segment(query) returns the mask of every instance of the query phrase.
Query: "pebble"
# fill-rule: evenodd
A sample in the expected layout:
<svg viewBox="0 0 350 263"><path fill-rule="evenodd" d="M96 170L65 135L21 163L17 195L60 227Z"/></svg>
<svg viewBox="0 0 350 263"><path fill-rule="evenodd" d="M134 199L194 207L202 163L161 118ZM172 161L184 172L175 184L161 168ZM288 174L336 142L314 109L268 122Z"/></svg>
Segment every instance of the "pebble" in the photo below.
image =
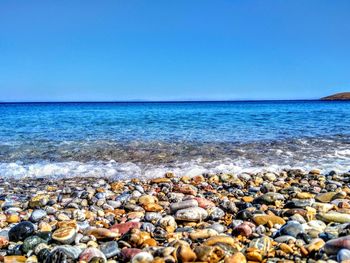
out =
<svg viewBox="0 0 350 263"><path fill-rule="evenodd" d="M346 197L346 193L344 192L329 192L325 193L322 193L317 195L315 198L317 201L325 203L328 203L336 199L342 199Z"/></svg>
<svg viewBox="0 0 350 263"><path fill-rule="evenodd" d="M340 262L349 262L350 260L350 250L346 249L341 249L337 254L337 261Z"/></svg>
<svg viewBox="0 0 350 263"><path fill-rule="evenodd" d="M113 257L119 254L120 254L120 250L116 241L111 241L103 243L99 246L100 249L106 257L108 259Z"/></svg>
<svg viewBox="0 0 350 263"><path fill-rule="evenodd" d="M70 244L74 242L75 238L77 233L75 228L71 226L67 226L60 228L53 232L52 239L60 243L66 244Z"/></svg>
<svg viewBox="0 0 350 263"><path fill-rule="evenodd" d="M127 262L131 260L134 256L141 252L142 252L142 250L137 248L123 248L121 251L121 255L125 262L126 260Z"/></svg>
<svg viewBox="0 0 350 263"><path fill-rule="evenodd" d="M129 222L118 224L113 225L110 229L112 231L114 231L122 235L126 233L131 229L137 228L138 230L141 226L141 223L139 222L135 222L131 221Z"/></svg>
<svg viewBox="0 0 350 263"><path fill-rule="evenodd" d="M43 218L47 216L47 214L45 210L39 209L37 209L33 211L30 217L30 221L34 222L38 222Z"/></svg>
<svg viewBox="0 0 350 263"><path fill-rule="evenodd" d="M291 242L295 243L296 239L295 237L288 235L283 235L281 236L280 236L274 239L276 242L281 243L287 243Z"/></svg>
<svg viewBox="0 0 350 263"><path fill-rule="evenodd" d="M43 243L47 243L46 241L41 238L37 236L29 236L23 241L22 248L23 252L28 253L29 251L34 249L38 244Z"/></svg>
<svg viewBox="0 0 350 263"><path fill-rule="evenodd" d="M214 230L209 228L210 229L203 229L194 231L189 234L189 235L192 240L205 239L210 238L210 237L218 235L218 232Z"/></svg>
<svg viewBox="0 0 350 263"><path fill-rule="evenodd" d="M264 236L266 237L257 238L252 240L249 244L249 248L252 249L256 249L252 251L260 251L261 256L265 256L271 251L272 247L272 239L268 237ZM249 250L251 251L253 250Z"/></svg>
<svg viewBox="0 0 350 263"><path fill-rule="evenodd" d="M179 210L194 207L198 207L198 203L197 200L193 199L189 200L183 201L182 202L172 203L170 206L171 211L174 213Z"/></svg>
<svg viewBox="0 0 350 263"><path fill-rule="evenodd" d="M282 200L284 200L284 196L282 194L270 192L268 193L267 193L254 199L253 203L264 204L270 205L268 204L273 204L277 201Z"/></svg>
<svg viewBox="0 0 350 263"><path fill-rule="evenodd" d="M253 221L258 225L264 225L270 222L274 225L275 224L279 224L284 225L286 223L284 219L280 217L273 215L257 215L253 217Z"/></svg>
<svg viewBox="0 0 350 263"><path fill-rule="evenodd" d="M195 261L197 257L195 252L187 245L180 245L177 249L175 254L178 261L179 262L191 262Z"/></svg>
<svg viewBox="0 0 350 263"><path fill-rule="evenodd" d="M278 233L280 234L278 235L288 235L297 238L299 234L304 233L304 229L303 225L296 221L290 221L281 227Z"/></svg>
<svg viewBox="0 0 350 263"><path fill-rule="evenodd" d="M211 262L215 263L220 261L220 260L224 258L225 254L224 250L218 246L209 246L203 245L201 246L197 246L194 250L198 262Z"/></svg>
<svg viewBox="0 0 350 263"><path fill-rule="evenodd" d="M249 222L243 222L243 223L238 225L233 228L233 233L244 236L249 237L253 234L254 230L254 224L253 224Z"/></svg>
<svg viewBox="0 0 350 263"><path fill-rule="evenodd" d="M335 239L332 239L326 242L325 246L324 244L324 249L326 253L331 255L333 254L337 254L340 249L349 249L350 251L350 236L346 236Z"/></svg>
<svg viewBox="0 0 350 263"><path fill-rule="evenodd" d="M192 207L190 208L182 209L177 211L175 215L176 220L187 221L200 221L206 219L208 216L208 214L206 210L202 208L198 207Z"/></svg>
<svg viewBox="0 0 350 263"><path fill-rule="evenodd" d="M245 263L247 262L246 258L244 254L240 252L238 252L230 256L226 256L224 260L224 263Z"/></svg>
<svg viewBox="0 0 350 263"><path fill-rule="evenodd" d="M228 236L220 235L221 236L216 236L208 238L203 244L208 246L212 246L217 244L220 243L231 245L234 245L235 241L232 237Z"/></svg>
<svg viewBox="0 0 350 263"><path fill-rule="evenodd" d="M316 238L309 243L311 244L308 244L306 248L310 253L315 251L319 251L320 249L324 247L325 243L326 242L322 239L320 238Z"/></svg>
<svg viewBox="0 0 350 263"><path fill-rule="evenodd" d="M107 260L104 254L98 249L93 247L90 247L86 249L80 254L79 259L82 262L86 262L88 263L93 262L106 263L107 261Z"/></svg>
<svg viewBox="0 0 350 263"><path fill-rule="evenodd" d="M22 241L26 238L30 236L34 233L35 229L34 225L30 222L26 221L22 221L24 222L19 223L10 229L10 230L8 234L10 242L11 241L17 242L18 241Z"/></svg>
<svg viewBox="0 0 350 263"><path fill-rule="evenodd" d="M332 211L325 213L321 213L317 214L317 218L325 222L329 222L344 223L350 223L350 214L346 214L334 211Z"/></svg>
<svg viewBox="0 0 350 263"><path fill-rule="evenodd" d="M77 260L82 252L82 249L80 248L68 245L62 245L55 247L51 252L50 257L52 261L58 262L64 258L68 259Z"/></svg>
<svg viewBox="0 0 350 263"><path fill-rule="evenodd" d="M9 256L6 256L3 258L3 262L6 263L25 263L27 259L25 256L13 255Z"/></svg>
<svg viewBox="0 0 350 263"><path fill-rule="evenodd" d="M146 252L141 252L137 254L132 258L131 262L134 263L148 263L152 262L154 258L153 257L150 253Z"/></svg>
<svg viewBox="0 0 350 263"><path fill-rule="evenodd" d="M112 231L108 229L102 228L91 228L86 230L86 235L91 235L95 237L96 239L101 240L112 239L116 238L119 234L118 232Z"/></svg>

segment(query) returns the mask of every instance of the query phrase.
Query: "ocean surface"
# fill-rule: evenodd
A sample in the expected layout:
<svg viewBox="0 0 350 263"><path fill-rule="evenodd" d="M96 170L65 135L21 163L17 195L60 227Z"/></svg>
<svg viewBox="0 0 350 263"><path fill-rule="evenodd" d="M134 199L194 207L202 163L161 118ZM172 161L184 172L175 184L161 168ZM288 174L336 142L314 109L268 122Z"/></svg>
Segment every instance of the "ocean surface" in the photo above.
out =
<svg viewBox="0 0 350 263"><path fill-rule="evenodd" d="M187 174L192 175L207 172L229 172L238 173L244 171L275 170L286 168L294 168L348 171L350 167L350 102L294 101L255 101L253 102L200 102L146 103L36 103L0 104L0 176L10 178L19 178L27 176L40 177L107 176L121 179L139 177L154 177L163 175L166 171L172 171L179 175Z"/></svg>

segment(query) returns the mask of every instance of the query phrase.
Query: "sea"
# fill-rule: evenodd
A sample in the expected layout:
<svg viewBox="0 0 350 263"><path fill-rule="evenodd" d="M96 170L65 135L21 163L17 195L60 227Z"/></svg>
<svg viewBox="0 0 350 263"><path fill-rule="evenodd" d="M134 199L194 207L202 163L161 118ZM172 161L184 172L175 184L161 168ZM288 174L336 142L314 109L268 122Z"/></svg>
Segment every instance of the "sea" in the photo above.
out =
<svg viewBox="0 0 350 263"><path fill-rule="evenodd" d="M350 102L328 101L235 101L231 102L125 102L89 103L0 103L0 174L2 178L44 177L55 178L82 176L111 177L115 179L145 178L158 177L167 172L172 172L179 176L186 175L190 176L205 173L234 173L268 171L277 171L285 169L320 169L325 172L333 170L343 172L350 171Z"/></svg>

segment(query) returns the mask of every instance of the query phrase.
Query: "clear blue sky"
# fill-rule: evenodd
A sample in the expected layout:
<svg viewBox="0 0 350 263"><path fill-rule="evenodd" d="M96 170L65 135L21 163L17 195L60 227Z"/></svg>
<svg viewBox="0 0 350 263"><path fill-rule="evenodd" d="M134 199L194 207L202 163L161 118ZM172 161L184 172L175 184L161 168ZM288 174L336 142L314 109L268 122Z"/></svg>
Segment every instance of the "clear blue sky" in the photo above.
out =
<svg viewBox="0 0 350 263"><path fill-rule="evenodd" d="M0 4L0 101L67 101L126 100L249 99L288 99L315 98L337 92L350 90L350 0L333 0L253 0L227 1L185 0L168 1L160 0L90 1L86 0L30 1L2 0Z"/></svg>

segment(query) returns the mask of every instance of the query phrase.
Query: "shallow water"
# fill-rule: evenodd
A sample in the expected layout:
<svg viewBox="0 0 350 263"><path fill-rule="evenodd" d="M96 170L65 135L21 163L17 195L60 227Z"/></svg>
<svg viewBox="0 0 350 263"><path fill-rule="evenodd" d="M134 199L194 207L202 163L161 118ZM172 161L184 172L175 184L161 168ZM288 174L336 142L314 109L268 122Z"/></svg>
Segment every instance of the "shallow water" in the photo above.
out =
<svg viewBox="0 0 350 263"><path fill-rule="evenodd" d="M56 177L81 175L108 176L127 178L138 176L157 176L167 171L174 171L179 174L193 174L209 171L237 172L248 169L279 169L286 167L333 169L344 171L350 170L350 102L291 101L263 102L205 102L171 103L51 103L29 104L0 104L0 174L7 177L40 176Z"/></svg>

